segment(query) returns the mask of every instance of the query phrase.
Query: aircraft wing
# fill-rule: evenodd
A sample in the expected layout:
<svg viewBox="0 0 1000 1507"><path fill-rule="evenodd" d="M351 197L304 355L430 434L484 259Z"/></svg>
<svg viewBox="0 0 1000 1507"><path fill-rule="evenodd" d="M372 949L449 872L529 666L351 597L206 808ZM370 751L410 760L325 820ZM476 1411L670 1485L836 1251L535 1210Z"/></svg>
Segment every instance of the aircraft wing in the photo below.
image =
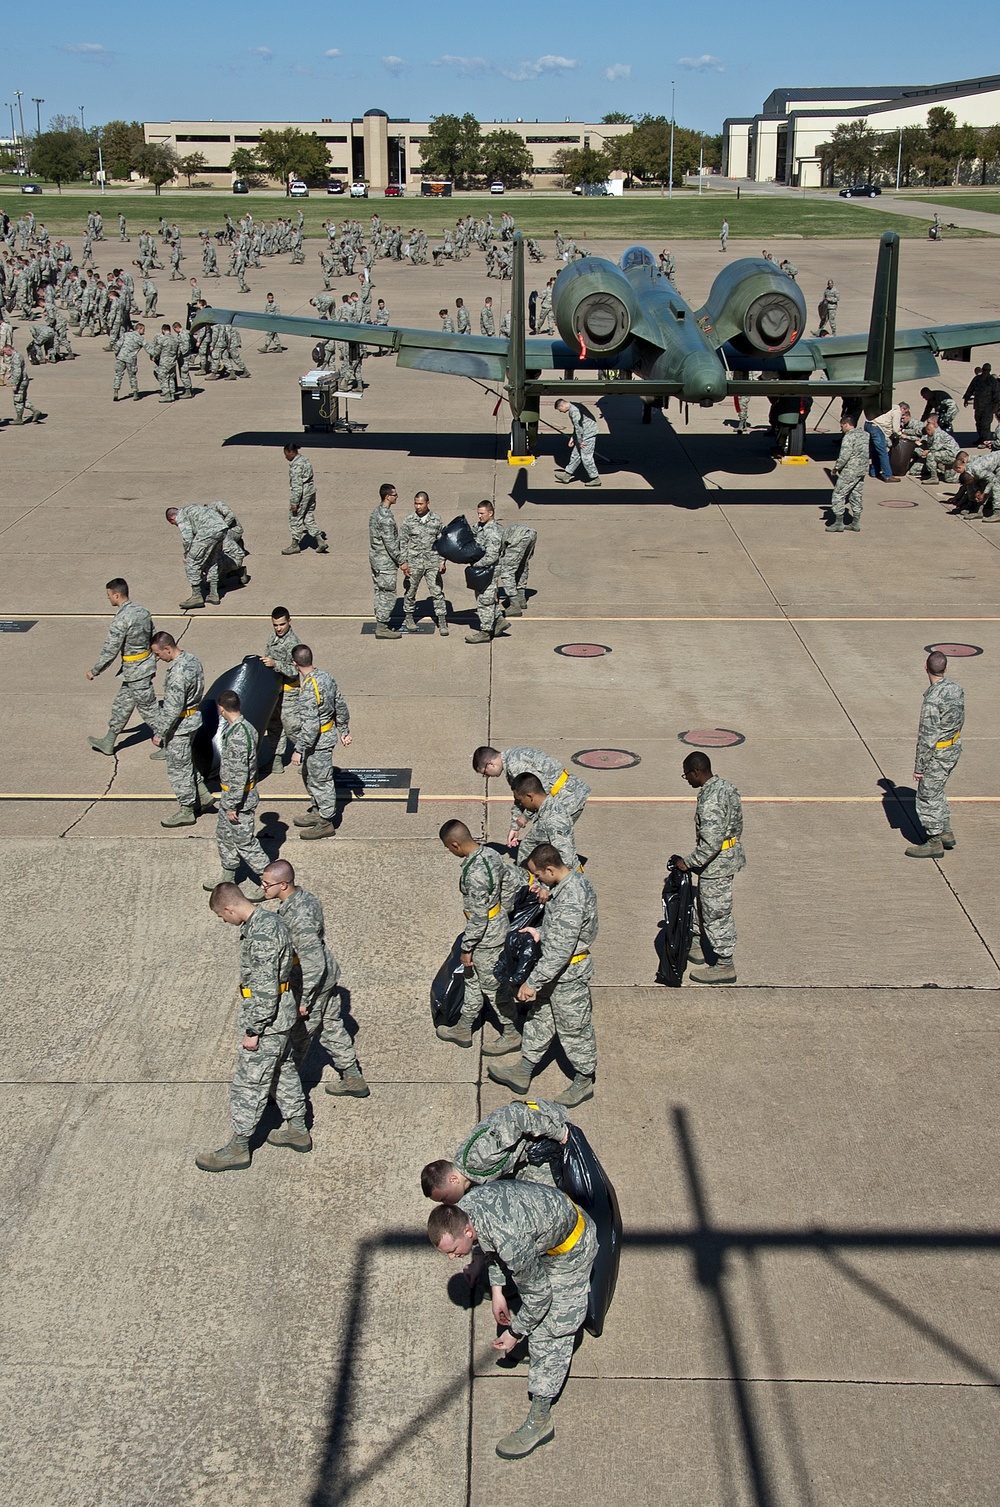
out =
<svg viewBox="0 0 1000 1507"><path fill-rule="evenodd" d="M854 383L864 381L870 336L865 332L860 334L804 339L782 357L766 358L743 355L727 345L722 351L730 371L758 370L807 375L821 370L831 383ZM928 378L939 374L939 360L970 361L973 347L1000 343L1000 322L974 323L936 326L896 331L894 336L893 377L896 382Z"/></svg>
<svg viewBox="0 0 1000 1507"><path fill-rule="evenodd" d="M319 340L330 340L384 349L396 354L399 367L498 381L505 379L510 342L507 338L335 321L318 318L210 308L202 311L193 322L192 329L217 323ZM584 361L558 338L528 338L525 343L526 366L534 370L595 366L597 362Z"/></svg>

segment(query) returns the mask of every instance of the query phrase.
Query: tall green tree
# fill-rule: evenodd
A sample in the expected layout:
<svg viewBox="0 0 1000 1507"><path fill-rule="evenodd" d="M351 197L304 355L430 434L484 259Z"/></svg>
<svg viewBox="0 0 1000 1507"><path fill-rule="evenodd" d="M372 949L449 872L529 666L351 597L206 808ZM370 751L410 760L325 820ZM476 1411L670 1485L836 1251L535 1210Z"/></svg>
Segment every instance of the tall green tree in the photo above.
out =
<svg viewBox="0 0 1000 1507"><path fill-rule="evenodd" d="M602 116L601 121L605 124L629 124L633 123L633 116L627 113L618 111L612 111Z"/></svg>
<svg viewBox="0 0 1000 1507"><path fill-rule="evenodd" d="M466 187L481 174L481 126L474 115L467 113L461 117L447 113L433 117L429 123L429 134L420 144L422 168L430 173L452 180L457 187Z"/></svg>
<svg viewBox="0 0 1000 1507"><path fill-rule="evenodd" d="M154 186L156 195L159 196L163 184L173 180L179 170L179 164L176 152L168 142L154 142L145 145L140 155L136 170L146 177Z"/></svg>
<svg viewBox="0 0 1000 1507"><path fill-rule="evenodd" d="M532 154L520 135L510 130L491 131L481 140L480 171L487 181L502 181L506 187L517 187L532 173L534 164Z"/></svg>
<svg viewBox="0 0 1000 1507"><path fill-rule="evenodd" d="M234 150L229 163L229 169L235 176L244 180L251 187L259 187L263 185L264 178L262 166L253 150L247 147L239 147Z"/></svg>
<svg viewBox="0 0 1000 1507"><path fill-rule="evenodd" d="M325 176L330 162L327 145L314 133L305 133L293 127L282 130L262 130L256 156L272 176L284 183L286 196L289 192L289 175L308 181Z"/></svg>
<svg viewBox="0 0 1000 1507"><path fill-rule="evenodd" d="M83 177L87 167L87 144L83 133L77 127L76 131L49 131L35 137L30 146L30 166L33 174L56 183L60 193L63 184Z"/></svg>
<svg viewBox="0 0 1000 1507"><path fill-rule="evenodd" d="M203 171L208 165L207 159L202 152L193 152L179 159L178 170L186 177L189 189L191 188L192 178Z"/></svg>
<svg viewBox="0 0 1000 1507"><path fill-rule="evenodd" d="M106 123L101 132L101 145L105 171L109 178L128 180L132 172L138 170L138 161L145 144L142 125L135 121L128 123L123 120L113 120Z"/></svg>
<svg viewBox="0 0 1000 1507"><path fill-rule="evenodd" d="M607 179L608 161L604 153L588 148L564 148L555 153L554 160L555 165L563 175L565 186L572 187L602 183Z"/></svg>

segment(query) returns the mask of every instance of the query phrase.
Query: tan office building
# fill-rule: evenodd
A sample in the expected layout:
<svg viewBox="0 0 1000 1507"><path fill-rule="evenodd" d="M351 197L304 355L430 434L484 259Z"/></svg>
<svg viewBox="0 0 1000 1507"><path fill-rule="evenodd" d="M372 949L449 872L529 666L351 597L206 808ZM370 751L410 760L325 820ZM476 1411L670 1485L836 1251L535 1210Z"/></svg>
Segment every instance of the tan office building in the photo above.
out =
<svg viewBox="0 0 1000 1507"><path fill-rule="evenodd" d="M365 180L376 191L392 184L417 185L423 175L419 144L428 136L430 123L391 118L384 111L376 109L350 121L178 121L145 123L145 141L172 145L181 157L200 151L207 160L206 174L231 177L228 163L238 147L254 148L262 131L294 128L317 135L329 147L329 175L347 181ZM533 187L550 187L560 174L553 157L562 148L601 149L607 139L632 133L632 125L590 124L581 121L531 122L521 120L480 123L483 135L495 130L508 130L520 135L532 154L534 166L531 180Z"/></svg>

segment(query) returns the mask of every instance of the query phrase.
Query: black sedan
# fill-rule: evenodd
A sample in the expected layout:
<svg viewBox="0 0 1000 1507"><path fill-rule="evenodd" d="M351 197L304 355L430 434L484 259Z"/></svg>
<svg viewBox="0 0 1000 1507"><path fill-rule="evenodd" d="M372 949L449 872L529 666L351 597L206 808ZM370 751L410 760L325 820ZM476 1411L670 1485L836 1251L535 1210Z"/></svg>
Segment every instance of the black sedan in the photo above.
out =
<svg viewBox="0 0 1000 1507"><path fill-rule="evenodd" d="M875 198L881 195L882 191L879 186L870 184L848 186L840 190L839 196L844 198L863 197Z"/></svg>

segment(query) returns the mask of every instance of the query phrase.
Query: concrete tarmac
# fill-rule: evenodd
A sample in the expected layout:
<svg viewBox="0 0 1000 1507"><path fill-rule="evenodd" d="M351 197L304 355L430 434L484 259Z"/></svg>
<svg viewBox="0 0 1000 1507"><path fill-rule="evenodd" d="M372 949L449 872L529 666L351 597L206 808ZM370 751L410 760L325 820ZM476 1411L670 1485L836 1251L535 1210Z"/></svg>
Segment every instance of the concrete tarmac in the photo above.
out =
<svg viewBox="0 0 1000 1507"><path fill-rule="evenodd" d="M553 482L568 451L551 404L535 468L508 469L506 419L477 385L365 360L362 436L302 435L298 386L311 342L264 356L244 333L249 382L202 382L196 400L161 407L144 357L141 401L111 404L112 357L77 337L75 362L30 370L46 423L2 432L2 617L35 625L0 635L0 821L7 867L3 965L19 1001L3 1019L3 1499L22 1507L319 1507L422 1503L482 1507L513 1491L551 1506L626 1498L696 1507L846 1507L995 1502L998 1206L995 1094L1000 945L990 853L1000 830L998 526L948 517L943 488L868 483L861 535L823 532L839 407L812 409L807 465L774 465L762 399L740 439L731 406L641 418L627 395L601 404L601 492ZM436 839L453 815L502 844L509 822L505 790L472 774L478 743L535 745L568 762L586 749L624 749L640 762L585 774L594 792L577 834L601 903L594 998L600 1060L596 1098L574 1111L618 1189L626 1231L618 1292L602 1339L584 1338L556 1414L556 1440L519 1465L498 1461L493 1444L526 1414L526 1368L495 1365L489 1314L427 1243L417 1174L505 1096L479 1056L436 1040L427 987L461 924L457 865ZM217 867L213 816L173 833L159 827L173 800L142 725L128 730L113 761L90 751L115 692L111 674L86 682L109 619L103 582L117 574L214 677L263 645L278 602L347 696L355 739L338 765L410 769L409 788L348 803L336 838L301 848L292 820L304 803L297 771L277 770L260 785L262 836L323 899L372 1098L336 1101L310 1076L314 1151L303 1157L259 1143L250 1171L211 1178L194 1167L195 1152L224 1143L235 1037L237 935L210 914L201 884ZM374 640L366 522L383 479L398 485L400 518L419 488L446 519L494 497L501 518L538 528L528 613L494 646L465 645L473 599L450 566L451 635ZM668 991L652 984L665 859L692 846L693 799L679 766L713 728L743 740L708 751L744 794L748 867L737 882L738 985ZM949 787L959 847L939 862L913 862L913 749L927 647L940 642L982 650L951 662L969 708L963 756ZM996 253L988 240L903 246L898 325L997 318ZM246 525L251 585L187 615L179 545L163 509L223 497ZM443 269L375 266L393 322L436 328L438 307L510 297L476 260ZM840 332L867 327L877 243L788 242L811 312L829 275L841 290ZM286 439L295 434L312 460L331 554L286 557ZM285 312L304 312L321 283L312 244L304 269L270 261L241 297L232 278L201 283L218 307L260 307L270 289ZM697 308L722 262L716 243L678 250L678 286ZM182 317L184 286L158 274L163 319ZM932 384L963 394L972 367L947 362ZM531 1092L555 1095L567 1080L552 1061ZM600 658L555 653L577 642L606 646ZM529 273L529 289L556 272L551 259Z"/></svg>

